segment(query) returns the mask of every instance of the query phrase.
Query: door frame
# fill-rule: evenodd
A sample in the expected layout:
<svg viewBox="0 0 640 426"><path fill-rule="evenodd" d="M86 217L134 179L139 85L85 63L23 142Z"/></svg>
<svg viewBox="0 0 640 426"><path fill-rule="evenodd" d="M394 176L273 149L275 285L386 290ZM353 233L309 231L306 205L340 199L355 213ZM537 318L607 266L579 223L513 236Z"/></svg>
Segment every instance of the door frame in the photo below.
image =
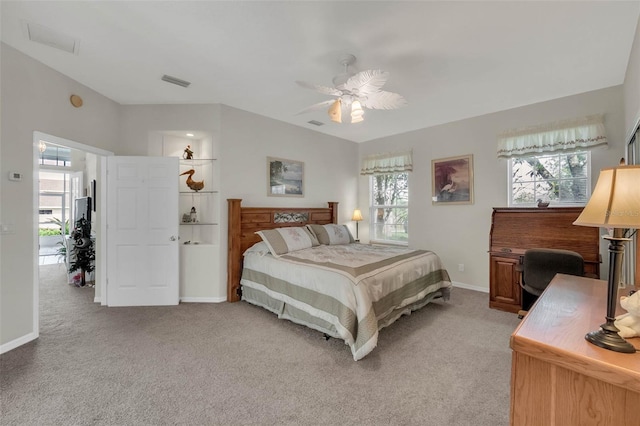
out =
<svg viewBox="0 0 640 426"><path fill-rule="evenodd" d="M39 216L36 208L39 204L39 166L40 153L38 144L40 140L62 146L87 152L98 156L98 172L102 182L106 182L106 171L102 164L106 162L105 157L115 155L112 152L71 140L38 131L33 131L33 186L32 190L33 198L33 249L35 254L33 261L33 309L34 339L39 337L39 286L38 231L37 233ZM96 260L96 265L100 265L99 271L96 271L96 283L106 283L106 221L101 219L106 217L105 211L106 191L99 191L98 208L96 212L100 238L98 240L98 250L99 256ZM104 284L99 289L104 293ZM93 300L98 303L98 296Z"/></svg>

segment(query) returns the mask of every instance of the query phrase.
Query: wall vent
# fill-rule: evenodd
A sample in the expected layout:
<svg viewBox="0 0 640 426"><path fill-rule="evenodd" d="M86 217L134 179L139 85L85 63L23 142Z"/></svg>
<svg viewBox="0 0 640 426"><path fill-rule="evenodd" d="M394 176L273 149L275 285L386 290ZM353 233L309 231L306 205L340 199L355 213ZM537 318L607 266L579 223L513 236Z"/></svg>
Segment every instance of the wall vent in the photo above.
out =
<svg viewBox="0 0 640 426"><path fill-rule="evenodd" d="M312 121L308 121L308 123L316 126L321 126L325 124L322 122L320 122L316 120L310 120Z"/></svg>
<svg viewBox="0 0 640 426"><path fill-rule="evenodd" d="M188 87L191 83L187 81L179 79L178 78L167 75L163 75L161 79L162 80L166 82L184 87Z"/></svg>

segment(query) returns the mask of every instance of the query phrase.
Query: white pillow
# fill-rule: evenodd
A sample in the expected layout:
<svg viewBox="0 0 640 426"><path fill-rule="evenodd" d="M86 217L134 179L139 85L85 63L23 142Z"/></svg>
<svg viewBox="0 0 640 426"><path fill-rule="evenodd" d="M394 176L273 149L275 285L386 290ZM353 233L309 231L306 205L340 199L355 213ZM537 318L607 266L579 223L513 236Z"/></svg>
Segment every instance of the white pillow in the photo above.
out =
<svg viewBox="0 0 640 426"><path fill-rule="evenodd" d="M289 252L308 248L319 245L318 241L312 233L305 227L284 227L275 229L259 231L256 232L268 246L271 253L276 257L278 257Z"/></svg>
<svg viewBox="0 0 640 426"><path fill-rule="evenodd" d="M268 246L264 241L259 241L261 242L256 243L247 249L243 254L243 256L245 256L255 254L260 256L264 256L266 254L270 252L270 250Z"/></svg>

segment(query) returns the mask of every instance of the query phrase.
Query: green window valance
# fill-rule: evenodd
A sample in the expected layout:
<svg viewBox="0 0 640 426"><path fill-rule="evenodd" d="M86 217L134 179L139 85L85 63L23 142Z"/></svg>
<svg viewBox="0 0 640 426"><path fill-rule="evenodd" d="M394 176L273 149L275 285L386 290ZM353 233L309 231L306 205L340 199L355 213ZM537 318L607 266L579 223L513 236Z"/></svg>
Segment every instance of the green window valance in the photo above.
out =
<svg viewBox="0 0 640 426"><path fill-rule="evenodd" d="M369 155L363 159L362 167L360 173L362 175L371 175L397 173L404 172L413 170L412 159L412 151L389 153Z"/></svg>
<svg viewBox="0 0 640 426"><path fill-rule="evenodd" d="M498 135L498 141L497 154L498 158L520 157L559 151L570 151L590 149L597 147L606 147L608 143L606 138L603 115L593 115L585 117L521 129L511 130Z"/></svg>

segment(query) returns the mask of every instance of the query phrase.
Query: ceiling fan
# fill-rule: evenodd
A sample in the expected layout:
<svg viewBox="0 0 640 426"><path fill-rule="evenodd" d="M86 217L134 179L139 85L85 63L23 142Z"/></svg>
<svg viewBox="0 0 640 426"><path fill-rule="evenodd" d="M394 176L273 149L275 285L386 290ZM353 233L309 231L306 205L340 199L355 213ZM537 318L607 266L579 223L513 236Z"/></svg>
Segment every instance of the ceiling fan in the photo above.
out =
<svg viewBox="0 0 640 426"><path fill-rule="evenodd" d="M344 72L333 78L334 87L322 86L300 81L295 81L298 85L335 98L315 104L297 113L300 114L329 107L328 113L332 121L342 123L342 112L350 112L351 123L363 122L364 108L371 109L396 109L406 105L407 103L404 97L396 93L380 90L389 77L389 73L381 70L367 70L355 73L349 71L349 67L355 63L356 57L350 53L340 57L339 62L344 68Z"/></svg>

